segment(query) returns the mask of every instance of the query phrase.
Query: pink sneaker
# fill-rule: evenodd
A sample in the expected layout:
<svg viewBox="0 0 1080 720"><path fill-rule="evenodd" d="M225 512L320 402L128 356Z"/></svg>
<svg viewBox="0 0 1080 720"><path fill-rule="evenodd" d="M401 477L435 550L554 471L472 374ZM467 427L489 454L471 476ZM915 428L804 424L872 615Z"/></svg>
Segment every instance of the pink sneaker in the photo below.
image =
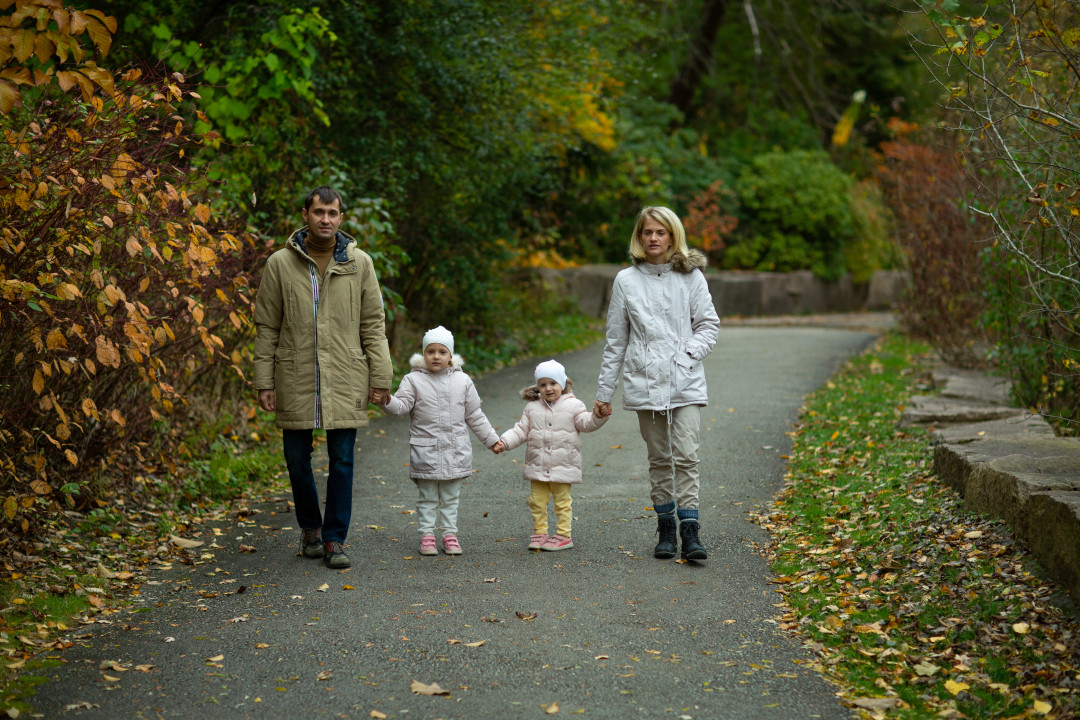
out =
<svg viewBox="0 0 1080 720"><path fill-rule="evenodd" d="M432 534L426 534L422 536L419 551L421 555L437 555L438 551L436 543L436 537Z"/></svg>
<svg viewBox="0 0 1080 720"><path fill-rule="evenodd" d="M542 546L542 550L547 551L558 551L573 548L573 542L571 538L556 534L551 536Z"/></svg>
<svg viewBox="0 0 1080 720"><path fill-rule="evenodd" d="M456 535L447 533L443 537L443 549L446 554L451 555L458 555L462 554L462 548Z"/></svg>
<svg viewBox="0 0 1080 720"><path fill-rule="evenodd" d="M531 536L530 541L527 547L531 550L541 550L546 542L550 539L547 534L538 533Z"/></svg>

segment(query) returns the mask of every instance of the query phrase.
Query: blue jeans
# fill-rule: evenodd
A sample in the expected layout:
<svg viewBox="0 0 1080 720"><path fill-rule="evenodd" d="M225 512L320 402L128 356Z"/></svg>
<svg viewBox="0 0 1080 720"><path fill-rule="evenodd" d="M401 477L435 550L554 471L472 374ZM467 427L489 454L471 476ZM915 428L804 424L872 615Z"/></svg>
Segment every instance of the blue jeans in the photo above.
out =
<svg viewBox="0 0 1080 720"><path fill-rule="evenodd" d="M318 492L311 466L311 457L313 450L313 433L311 429L295 430L283 429L283 445L285 460L289 473L297 522L302 529L321 528L323 542L336 541L345 543L351 519L354 450L356 434L356 429L326 430L329 467L326 484L326 499L325 516L320 512Z"/></svg>

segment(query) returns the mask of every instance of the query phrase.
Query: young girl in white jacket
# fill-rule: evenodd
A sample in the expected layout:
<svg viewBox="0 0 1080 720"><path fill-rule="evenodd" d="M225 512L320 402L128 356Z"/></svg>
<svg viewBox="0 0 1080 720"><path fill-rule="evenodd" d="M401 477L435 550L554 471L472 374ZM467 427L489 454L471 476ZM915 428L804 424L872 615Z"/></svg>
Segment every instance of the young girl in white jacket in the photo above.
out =
<svg viewBox="0 0 1080 720"><path fill-rule="evenodd" d="M572 383L566 376L565 368L554 359L537 364L534 374L536 385L522 390L522 398L528 401L521 418L514 427L503 434L493 449L498 454L527 442L524 475L531 487L528 503L535 527L528 546L532 550L558 551L572 548L572 507L571 486L582 481L582 467L580 433L593 431L606 424L607 418L591 412L572 394ZM547 508L549 496L553 499L557 523L557 532L549 537Z"/></svg>
<svg viewBox="0 0 1080 720"><path fill-rule="evenodd" d="M470 377L462 371L463 359L454 353L454 338L449 330L441 326L428 330L423 339L423 354L414 354L410 360L412 371L403 378L398 390L383 407L388 413L399 415L410 412L410 477L418 487L417 516L421 536L420 555L438 555L435 531L442 531L442 548L447 555L460 555L462 549L457 533L458 506L462 481L472 473L472 450L468 431L472 430L486 447L493 449L500 438L481 409L481 400Z"/></svg>

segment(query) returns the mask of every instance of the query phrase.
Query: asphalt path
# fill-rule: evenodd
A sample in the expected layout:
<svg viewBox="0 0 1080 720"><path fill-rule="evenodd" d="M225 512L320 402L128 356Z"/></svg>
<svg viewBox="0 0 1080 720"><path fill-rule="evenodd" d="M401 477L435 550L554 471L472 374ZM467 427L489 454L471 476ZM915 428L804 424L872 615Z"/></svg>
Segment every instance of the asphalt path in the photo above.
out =
<svg viewBox="0 0 1080 720"><path fill-rule="evenodd" d="M298 532L285 497L245 520L207 524L196 538L207 544L190 552L197 565L174 562L140 587L136 603L72 633L73 643L33 698L34 710L47 718L312 718L499 719L581 714L584 718L851 719L830 685L806 665L812 654L775 625L779 600L760 549L768 537L746 514L766 504L782 485L790 432L804 397L875 337L874 332L824 328L725 327L706 365L711 405L702 411L701 536L711 555L705 563L654 560L656 525L648 493L646 452L633 414L623 411L617 394L612 418L602 430L583 436L584 482L574 490L574 549L558 552L527 551L531 525L521 473L524 448L497 456L474 441L474 475L463 488L459 522L463 556L419 556L414 487L407 477L408 418L380 418L358 434L353 523L347 546L353 568L338 572L296 555ZM519 389L532 383L532 362L484 375L477 382L486 414L501 432L516 422L523 406ZM601 351L600 344L561 357L579 397L592 404ZM413 691L415 681L449 693L428 696Z"/></svg>

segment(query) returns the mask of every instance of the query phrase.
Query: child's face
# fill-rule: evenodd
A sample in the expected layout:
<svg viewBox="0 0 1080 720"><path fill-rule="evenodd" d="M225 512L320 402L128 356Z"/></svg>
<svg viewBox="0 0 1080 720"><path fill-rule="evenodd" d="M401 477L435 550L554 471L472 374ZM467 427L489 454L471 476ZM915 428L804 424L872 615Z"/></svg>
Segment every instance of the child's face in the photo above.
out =
<svg viewBox="0 0 1080 720"><path fill-rule="evenodd" d="M428 370L432 372L437 372L449 366L451 361L451 354L446 346L436 343L431 343L425 348L424 355L425 363Z"/></svg>
<svg viewBox="0 0 1080 720"><path fill-rule="evenodd" d="M538 382L538 387L542 398L548 402L554 402L562 395L563 391L562 387L555 381L549 378L541 378Z"/></svg>

